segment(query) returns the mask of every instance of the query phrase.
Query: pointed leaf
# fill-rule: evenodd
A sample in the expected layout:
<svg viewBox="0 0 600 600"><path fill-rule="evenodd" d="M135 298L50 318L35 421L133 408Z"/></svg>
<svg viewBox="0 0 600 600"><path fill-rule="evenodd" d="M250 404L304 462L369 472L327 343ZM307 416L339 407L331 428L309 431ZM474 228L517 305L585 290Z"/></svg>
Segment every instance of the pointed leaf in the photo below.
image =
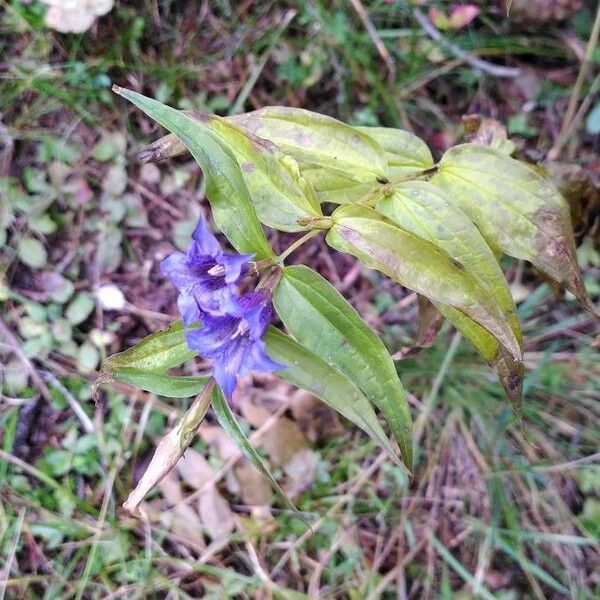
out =
<svg viewBox="0 0 600 600"><path fill-rule="evenodd" d="M273 489L280 497L286 506L298 514L298 510L295 506L287 497L265 464L244 433L229 406L223 394L219 388L215 387L213 394L212 406L219 423L235 442L243 453L271 485Z"/></svg>
<svg viewBox="0 0 600 600"><path fill-rule="evenodd" d="M340 173L358 182L367 182L374 181L379 177L386 177L388 172L385 154L377 142L367 135L348 125L330 117L302 109L282 107L267 107L256 111L232 117L232 121L258 136L271 141L284 152L291 155L302 164L320 166Z"/></svg>
<svg viewBox="0 0 600 600"><path fill-rule="evenodd" d="M163 373L173 367L177 366L196 355L188 347L183 334L183 324L178 320L166 329L154 333L148 336L129 349L111 356L107 358L103 366L103 370L117 377L116 373L123 369L130 369L152 373Z"/></svg>
<svg viewBox="0 0 600 600"><path fill-rule="evenodd" d="M285 231L301 231L307 227L298 224L299 219L322 215L314 188L301 176L299 166L294 159L283 154L274 144L243 130L225 119L199 111L194 111L190 116L202 123L223 141L234 155L241 169L242 176L248 188L253 203L262 222L271 227Z"/></svg>
<svg viewBox="0 0 600 600"><path fill-rule="evenodd" d="M410 471L412 465L411 418L405 394L390 356L381 340L364 322L358 314L330 283L314 271L304 266L292 266L284 269L283 277L274 293L273 300L276 311L292 336L301 344L329 363L333 364L349 377L384 414L400 447L403 461Z"/></svg>
<svg viewBox="0 0 600 600"><path fill-rule="evenodd" d="M585 290L580 272L576 262L575 245L568 207L554 186L530 167L493 149L477 145L467 144L451 148L441 159L438 172L430 181L445 190L477 226L488 242L511 256L527 260L543 272L563 285L577 297L587 309L600 317L600 312L592 303Z"/></svg>
<svg viewBox="0 0 600 600"><path fill-rule="evenodd" d="M511 327L516 339L522 344L522 334L515 304L504 276L493 253L477 229L460 209L454 205L447 195L428 182L413 181L395 185L395 194L379 200L375 207L379 212L406 230L410 231L438 246L465 267L466 271L495 299ZM498 343L491 335L461 312L446 305L443 310L444 314L469 340L474 341L476 349L485 351L484 359L494 368L499 367L498 375L512 402L516 405L521 399L514 396L521 390L524 370L522 360L513 359L507 352L502 352ZM506 357L499 363L501 355Z"/></svg>
<svg viewBox="0 0 600 600"><path fill-rule="evenodd" d="M445 303L463 312L497 338L518 361L521 356L520 345L496 301L465 268L462 264L438 247L408 231L403 230L366 206L347 205L339 208L332 214L333 226L327 233L327 242L335 249L354 255L370 267L380 271L401 284L427 297L433 302Z"/></svg>
<svg viewBox="0 0 600 600"><path fill-rule="evenodd" d="M522 360L517 360L487 331L468 317L463 313L449 306L439 303L435 303L437 308L475 348L478 352L495 372L506 394L512 405L517 417L521 418L521 406L524 377L524 365Z"/></svg>
<svg viewBox="0 0 600 600"><path fill-rule="evenodd" d="M396 181L434 166L433 158L427 145L419 138L410 132L400 129L380 127L357 127L357 129L368 135L378 142L385 152L390 174L390 181Z"/></svg>
<svg viewBox="0 0 600 600"><path fill-rule="evenodd" d="M287 367L276 374L296 386L310 392L363 430L380 445L398 465L399 461L386 436L369 401L357 386L337 368L323 360L315 354L272 326L264 337L267 347L269 356L279 363Z"/></svg>
<svg viewBox="0 0 600 600"><path fill-rule="evenodd" d="M138 369L124 368L120 368L111 372L112 376L118 380L155 394L167 397L176 398L185 398L197 395L207 382L208 377L179 376L170 375L162 373L150 373Z"/></svg>
<svg viewBox="0 0 600 600"><path fill-rule="evenodd" d="M411 181L395 185L395 194L380 199L375 206L376 210L403 229L412 233L443 249L450 257L459 262L470 275L495 299L509 322L517 340L522 341L522 334L515 304L506 280L493 252L470 220L452 201L445 193L428 182L420 181Z"/></svg>
<svg viewBox="0 0 600 600"><path fill-rule="evenodd" d="M229 149L205 126L181 112L135 92L114 86L114 91L126 98L163 126L178 136L188 148L203 170L206 182L206 195L211 204L215 223L240 253L254 253L258 259L274 256L267 242L235 158Z"/></svg>

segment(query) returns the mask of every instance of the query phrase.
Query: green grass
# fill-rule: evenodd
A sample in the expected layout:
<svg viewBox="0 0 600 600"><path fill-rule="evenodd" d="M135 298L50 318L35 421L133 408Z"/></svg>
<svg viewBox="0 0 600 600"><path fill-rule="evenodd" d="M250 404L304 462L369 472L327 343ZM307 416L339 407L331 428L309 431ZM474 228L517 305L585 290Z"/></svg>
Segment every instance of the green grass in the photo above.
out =
<svg viewBox="0 0 600 600"><path fill-rule="evenodd" d="M600 368L592 342L598 331L570 301L556 302L547 286L526 271L528 297L519 305L528 345L524 428L519 427L492 374L465 343L445 329L434 347L398 364L402 382L412 394L413 417L426 413L413 482L386 460L365 436L347 427L309 443L316 464L310 485L295 500L312 529L273 499L252 510L243 495L259 488L220 446L203 435L192 447L207 460L220 494L237 518L226 537L213 541L207 526L219 520L201 513L198 489L182 478L148 497L148 520L131 518L120 509L157 440L183 413L189 402L157 397L118 385L104 387L95 406L90 391L100 359L165 324L159 315L173 310L173 294L158 274L156 263L175 245L184 243L198 215L201 183L198 167L189 162L170 162L145 171L136 164L133 151L159 134L152 124L108 91L112 83L128 85L182 109L193 106L222 114L269 104L301 105L359 124L413 127L439 153L445 142L460 135L460 115L492 105L501 121L518 113L523 99L507 82L486 77L440 53L410 18L409 3L365 2L365 7L397 65L393 80L352 8L342 1L293 3L298 15L283 31L279 27L287 4L253 4L241 15L233 2L213 2L202 18L195 2L157 2L158 22L153 8L123 1L88 34L65 36L44 30L42 4L4 1L0 18L0 292L2 321L15 337L17 346L1 335L0 466L0 569L4 598L249 598L268 591L274 598L394 598L398 597L593 598L600 593L594 573L599 563L600 473L598 466L599 430ZM453 42L492 61L506 57L540 69L576 69L576 61L557 30L515 33L490 10L466 31L449 34ZM410 341L414 328L414 303L398 309L403 293L363 273L346 293L377 324L392 351ZM571 86L543 79L527 99L535 104L521 146L544 151L552 144L545 121L548 108L561 113ZM119 311L103 310L96 298L97 289L112 282L122 290L128 303ZM260 400L283 416L289 388L259 381L267 390ZM20 351L38 373L51 372L64 387L46 382L49 398L27 377ZM572 144L582 165L594 159L593 141L581 134ZM256 444L284 485L290 481L260 438ZM597 251L592 250L585 274L592 283L598 276ZM590 31L578 19L573 34L584 43ZM73 404L81 406L89 421L76 417Z"/></svg>

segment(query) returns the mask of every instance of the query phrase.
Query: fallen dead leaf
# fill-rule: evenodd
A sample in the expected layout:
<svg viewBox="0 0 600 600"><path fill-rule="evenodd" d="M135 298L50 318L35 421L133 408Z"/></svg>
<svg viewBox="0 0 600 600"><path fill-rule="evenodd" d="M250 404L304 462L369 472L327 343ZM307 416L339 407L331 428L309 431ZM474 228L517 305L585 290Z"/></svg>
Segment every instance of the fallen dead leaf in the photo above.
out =
<svg viewBox="0 0 600 600"><path fill-rule="evenodd" d="M325 439L340 435L344 432L344 428L339 420L338 413L325 404L315 396L303 390L299 390L294 393L291 408L291 412L298 426L309 441L313 443Z"/></svg>

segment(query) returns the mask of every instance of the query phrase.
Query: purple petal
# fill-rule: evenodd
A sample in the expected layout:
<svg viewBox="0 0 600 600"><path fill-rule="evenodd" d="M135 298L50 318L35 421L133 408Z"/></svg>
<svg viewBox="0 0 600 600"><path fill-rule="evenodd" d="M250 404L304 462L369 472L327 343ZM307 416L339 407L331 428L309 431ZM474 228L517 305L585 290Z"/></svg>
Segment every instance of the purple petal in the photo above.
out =
<svg viewBox="0 0 600 600"><path fill-rule="evenodd" d="M189 327L191 325L200 321L200 310L194 296L189 293L180 293L178 297L177 304L185 327Z"/></svg>
<svg viewBox="0 0 600 600"><path fill-rule="evenodd" d="M242 295L238 300L239 307L237 314L245 319L248 324L250 335L253 339L257 339L262 338L272 318L272 308L271 301L265 293L260 291L253 291Z"/></svg>
<svg viewBox="0 0 600 600"><path fill-rule="evenodd" d="M204 314L201 316L203 328L186 332L186 339L189 347L203 356L207 358L213 358L224 351L225 348L232 343L232 339L239 325L239 319L230 316L218 317L214 317Z"/></svg>
<svg viewBox="0 0 600 600"><path fill-rule="evenodd" d="M237 283L241 276L244 274L246 265L252 259L254 255L238 255L226 253L222 253L224 254L216 261L225 268L225 282L229 284L232 283Z"/></svg>
<svg viewBox="0 0 600 600"><path fill-rule="evenodd" d="M213 375L227 398L231 399L234 390L237 384L237 379L243 367L244 360L247 353L248 340L242 340L242 341L225 347L224 352L217 356L213 361Z"/></svg>
<svg viewBox="0 0 600 600"><path fill-rule="evenodd" d="M237 298L236 293L236 289L234 285L230 285L214 288L199 283L192 288L192 293L196 303L205 314L216 316L220 316L230 314L235 308Z"/></svg>
<svg viewBox="0 0 600 600"><path fill-rule="evenodd" d="M189 267L187 255L180 252L176 252L163 260L160 265L160 270L172 283L175 287L179 290L189 287L195 283L197 278Z"/></svg>
<svg viewBox="0 0 600 600"><path fill-rule="evenodd" d="M219 244L216 238L210 230L206 221L201 215L192 236L192 238L195 243L195 249L200 255L216 257L220 256L222 252Z"/></svg>
<svg viewBox="0 0 600 600"><path fill-rule="evenodd" d="M244 375L253 372L259 372L266 373L278 371L286 368L285 366L274 361L266 354L266 346L262 340L254 340L247 352L244 363L241 367L240 375Z"/></svg>

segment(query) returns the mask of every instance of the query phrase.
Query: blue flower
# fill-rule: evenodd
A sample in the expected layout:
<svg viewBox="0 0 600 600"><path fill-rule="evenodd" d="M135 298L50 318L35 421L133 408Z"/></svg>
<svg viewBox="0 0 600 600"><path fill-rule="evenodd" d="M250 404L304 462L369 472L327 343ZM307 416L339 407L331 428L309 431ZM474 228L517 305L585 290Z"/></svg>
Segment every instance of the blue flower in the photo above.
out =
<svg viewBox="0 0 600 600"><path fill-rule="evenodd" d="M202 328L186 331L186 337L189 347L203 356L212 360L213 376L229 400L236 386L238 376L242 376L254 371L271 372L285 368L268 357L262 338L272 317L272 305L269 297L262 290L245 293L229 306L229 313L222 315L201 314Z"/></svg>
<svg viewBox="0 0 600 600"><path fill-rule="evenodd" d="M272 317L272 307L270 297L264 290L249 292L240 297L237 286L247 273L247 265L253 256L224 253L202 217L192 236L192 242L187 253L176 252L161 263L161 269L179 291L178 307L186 328L197 323L201 323L201 329L186 329L185 334L188 346L200 355L212 360L213 376L222 389L227 398L231 399L238 377L254 371L271 372L284 368L269 358L262 339Z"/></svg>
<svg viewBox="0 0 600 600"><path fill-rule="evenodd" d="M161 270L179 291L178 307L186 327L200 320L200 314L213 315L225 314L232 307L237 295L237 285L247 270L247 265L253 256L226 253L222 251L217 240L210 231L204 219L201 216L192 236L192 242L186 253L176 252L161 262Z"/></svg>

